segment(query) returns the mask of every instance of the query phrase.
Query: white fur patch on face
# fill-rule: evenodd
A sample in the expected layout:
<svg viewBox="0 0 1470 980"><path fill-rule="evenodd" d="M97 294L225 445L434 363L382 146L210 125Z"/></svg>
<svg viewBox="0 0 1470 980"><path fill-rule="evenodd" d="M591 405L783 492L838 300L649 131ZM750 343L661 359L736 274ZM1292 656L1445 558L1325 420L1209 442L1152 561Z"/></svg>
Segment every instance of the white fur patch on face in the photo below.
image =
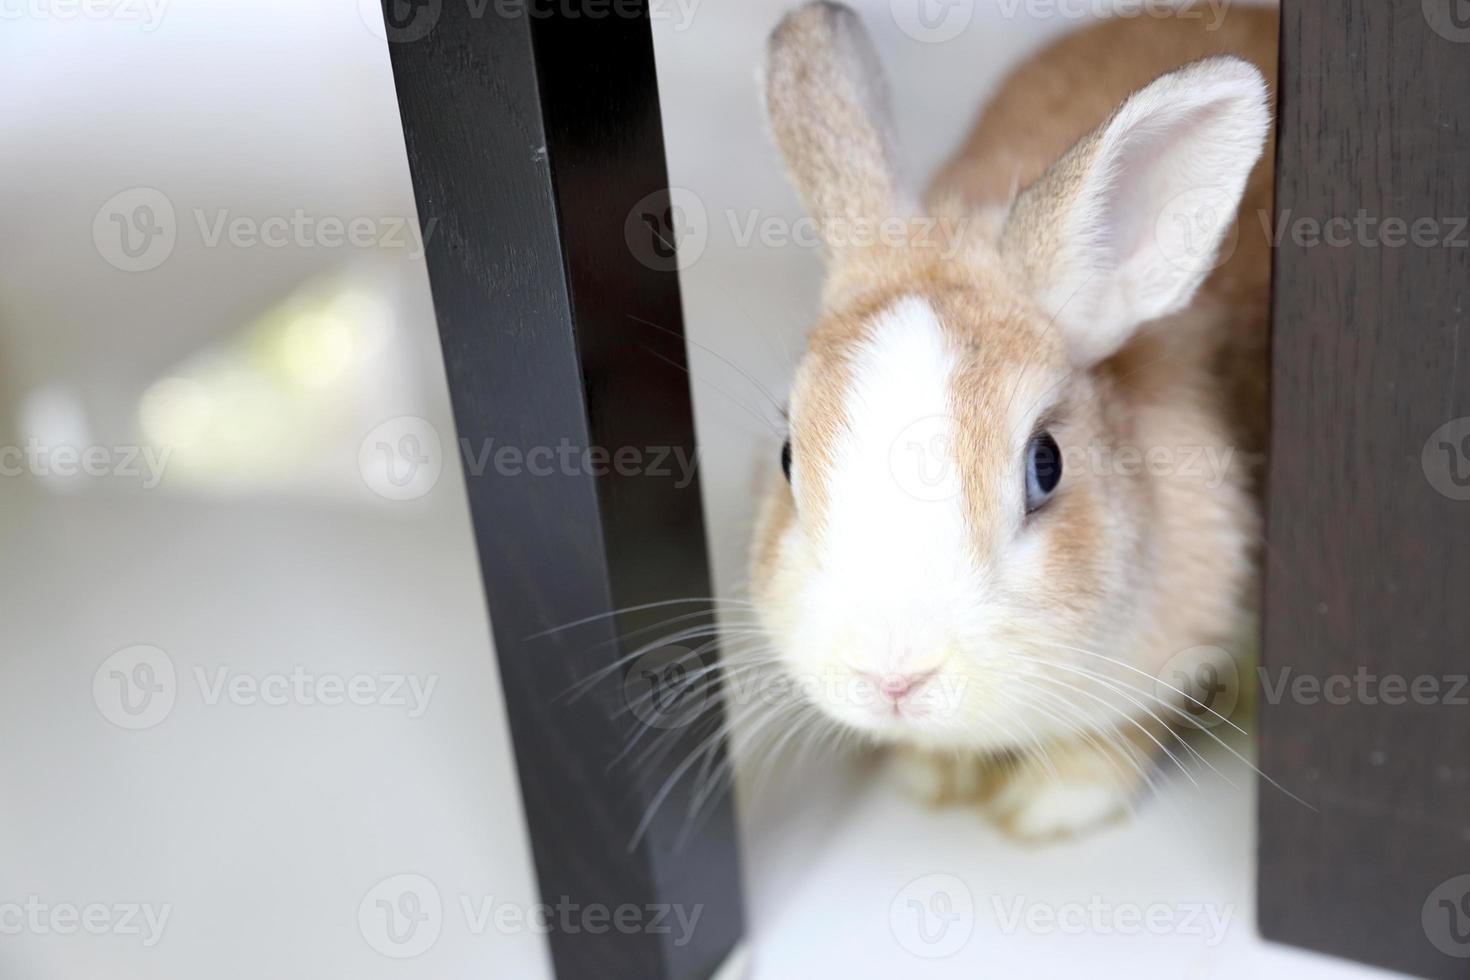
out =
<svg viewBox="0 0 1470 980"><path fill-rule="evenodd" d="M833 611L833 619L820 627L834 632L832 657L856 670L907 673L932 669L954 649L957 612L974 607L979 587L962 500L960 474L953 453L954 410L950 399L957 358L932 306L917 297L897 301L872 322L868 339L851 363L851 384L845 396L842 434L833 447L825 528L818 543L820 571L813 583L812 608Z"/></svg>

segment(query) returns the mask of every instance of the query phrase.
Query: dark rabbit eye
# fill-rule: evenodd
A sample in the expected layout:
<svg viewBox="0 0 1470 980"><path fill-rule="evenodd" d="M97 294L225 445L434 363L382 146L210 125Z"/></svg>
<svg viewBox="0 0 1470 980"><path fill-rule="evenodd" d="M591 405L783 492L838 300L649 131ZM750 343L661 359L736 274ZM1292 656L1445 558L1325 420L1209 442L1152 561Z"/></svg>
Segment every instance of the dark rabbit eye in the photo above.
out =
<svg viewBox="0 0 1470 980"><path fill-rule="evenodd" d="M791 479L792 449L789 438L783 445L781 452L781 466L786 479L789 483Z"/></svg>
<svg viewBox="0 0 1470 980"><path fill-rule="evenodd" d="M1049 433L1042 432L1032 438L1026 451L1026 508L1028 515L1044 504L1059 483L1062 472L1062 461L1059 447Z"/></svg>

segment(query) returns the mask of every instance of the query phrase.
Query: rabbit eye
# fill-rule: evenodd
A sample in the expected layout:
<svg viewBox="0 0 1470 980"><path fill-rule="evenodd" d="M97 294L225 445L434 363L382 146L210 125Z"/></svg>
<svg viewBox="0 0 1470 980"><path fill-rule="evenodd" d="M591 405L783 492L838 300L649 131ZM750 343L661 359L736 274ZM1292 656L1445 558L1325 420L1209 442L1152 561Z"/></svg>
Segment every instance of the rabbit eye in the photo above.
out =
<svg viewBox="0 0 1470 980"><path fill-rule="evenodd" d="M782 470L788 483L791 479L792 450L789 438L783 445L781 452L781 462Z"/></svg>
<svg viewBox="0 0 1470 980"><path fill-rule="evenodd" d="M1058 445L1048 432L1041 432L1031 439L1026 452L1026 510L1028 514L1034 511L1044 504L1059 483L1062 473L1062 460Z"/></svg>

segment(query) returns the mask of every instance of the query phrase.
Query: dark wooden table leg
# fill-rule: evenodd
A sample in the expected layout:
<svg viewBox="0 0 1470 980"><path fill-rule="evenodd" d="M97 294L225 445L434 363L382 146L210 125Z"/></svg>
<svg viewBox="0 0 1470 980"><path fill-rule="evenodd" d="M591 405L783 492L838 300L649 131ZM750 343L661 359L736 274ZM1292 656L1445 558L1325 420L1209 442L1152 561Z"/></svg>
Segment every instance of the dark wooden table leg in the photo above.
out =
<svg viewBox="0 0 1470 980"><path fill-rule="evenodd" d="M1259 924L1266 937L1430 977L1470 977L1470 609L1470 168L1470 5L1458 0L1284 0L1275 267L1273 440L1270 472L1260 765L1315 808L1314 812L1262 782L1260 789Z"/></svg>
<svg viewBox="0 0 1470 980"><path fill-rule="evenodd" d="M458 434L467 455L469 499L544 903L641 910L630 928L567 929L554 920L550 943L558 976L638 979L707 977L727 955L743 931L736 829L727 795L691 826L689 811L697 766L670 784L676 766L719 727L715 710L644 736L658 751L613 761L643 722L629 709L627 691L648 687L615 667L584 698L563 698L570 685L612 665L650 637L631 632L673 615L710 612L700 601L609 618L531 638L562 624L629 606L710 594L698 481L682 462L695 460L678 282L668 243L659 236L667 185L652 41L644 2L521 4L385 0L391 56L421 224L430 229L426 256ZM523 463L509 471L493 459L502 447L515 447ZM640 837L641 820L666 784L673 787Z"/></svg>

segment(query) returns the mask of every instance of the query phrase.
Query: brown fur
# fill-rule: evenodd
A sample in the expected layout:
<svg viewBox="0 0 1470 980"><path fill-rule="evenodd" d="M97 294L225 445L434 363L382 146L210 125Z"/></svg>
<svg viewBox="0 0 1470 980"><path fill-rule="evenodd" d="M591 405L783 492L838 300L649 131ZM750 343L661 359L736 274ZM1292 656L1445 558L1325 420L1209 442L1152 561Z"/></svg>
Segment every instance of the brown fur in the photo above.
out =
<svg viewBox="0 0 1470 980"><path fill-rule="evenodd" d="M1016 190L1033 184L1075 143L1109 117L1123 99L1171 69L1213 55L1235 55L1259 67L1275 100L1278 16L1273 8L1231 5L1215 30L1206 30L1201 19L1147 18L1107 21L1059 39L1009 74L958 150L935 177L925 198L934 213L954 215L1006 205ZM1266 359L1269 340L1270 243L1259 217L1273 213L1274 131L1248 181L1239 212L1234 253L1202 286L1194 305L1229 311L1229 331L1206 342L1219 345L1212 368L1223 380L1244 445L1253 451L1264 450L1267 406ZM1136 365L1136 351L1119 354L1119 373L1126 377Z"/></svg>

